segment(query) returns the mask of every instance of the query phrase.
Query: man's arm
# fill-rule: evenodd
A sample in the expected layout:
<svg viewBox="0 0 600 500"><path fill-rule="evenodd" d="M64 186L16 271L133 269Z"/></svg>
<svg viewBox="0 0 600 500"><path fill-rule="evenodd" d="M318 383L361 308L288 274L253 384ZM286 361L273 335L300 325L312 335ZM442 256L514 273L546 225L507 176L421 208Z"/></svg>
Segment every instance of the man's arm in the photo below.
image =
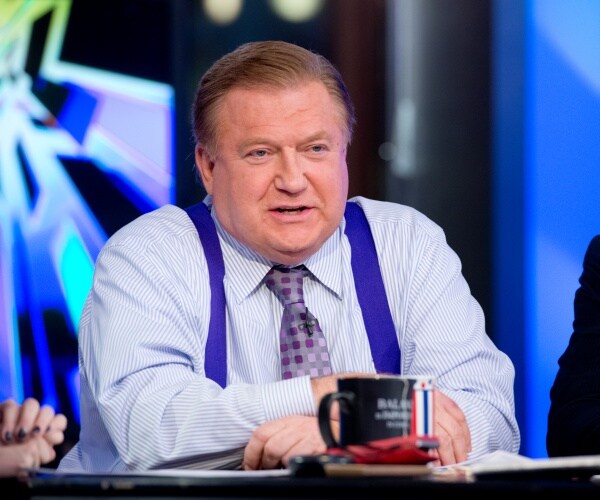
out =
<svg viewBox="0 0 600 500"><path fill-rule="evenodd" d="M210 295L206 267L195 232L169 234L162 229L152 233L157 224L142 220L105 246L97 260L93 287L80 322L81 380L90 396L86 402L93 421L99 417L103 426L102 433L86 425L82 443L102 441L104 449L131 470L137 470L202 462L244 448L254 429L265 422L286 414L308 415L315 411L309 380L292 380L258 384L232 383L224 389L204 375L205 346L210 316ZM94 466L111 467L113 458L104 457L96 462L89 445L84 452ZM191 228L188 216L180 210L181 219ZM246 328L248 335L254 335L253 326L249 324Z"/></svg>
<svg viewBox="0 0 600 500"><path fill-rule="evenodd" d="M508 356L495 346L485 331L485 319L482 309L470 292L470 288L464 278L459 258L448 245L440 229L423 236L418 242L421 251L415 254L415 268L408 295L404 324L403 363L408 374L435 373L435 387L456 405L456 410L448 400L442 407L442 415L436 416L437 406L433 409L437 432L443 433L439 453L445 464L452 459L465 459L464 452L469 450L469 459L500 449L518 453L520 438L514 412L514 367ZM468 426L468 434L464 430L463 418ZM446 423L440 422L440 418L449 419ZM452 450L446 448L452 442Z"/></svg>

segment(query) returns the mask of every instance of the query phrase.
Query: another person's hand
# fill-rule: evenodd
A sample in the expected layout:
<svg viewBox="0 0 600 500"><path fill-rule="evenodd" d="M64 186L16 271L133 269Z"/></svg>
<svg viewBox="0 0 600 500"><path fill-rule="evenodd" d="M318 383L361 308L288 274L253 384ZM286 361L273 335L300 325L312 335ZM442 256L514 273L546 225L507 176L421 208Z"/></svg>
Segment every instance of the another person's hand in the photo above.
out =
<svg viewBox="0 0 600 500"><path fill-rule="evenodd" d="M24 469L31 468L38 468L42 465L50 462L56 458L56 452L53 446L47 440L40 436L34 436L24 442L0 446L0 477L17 477Z"/></svg>
<svg viewBox="0 0 600 500"><path fill-rule="evenodd" d="M290 458L297 455L316 455L326 452L326 447L320 433L317 417L308 416L289 416L265 423L255 430L244 452L243 467L246 470L275 469L287 466Z"/></svg>
<svg viewBox="0 0 600 500"><path fill-rule="evenodd" d="M469 429L463 412L453 400L436 389L434 392L434 435L439 439L440 445L434 452L438 459L433 465L449 465L461 462L467 459L467 455L471 450L471 438Z"/></svg>
<svg viewBox="0 0 600 500"><path fill-rule="evenodd" d="M64 434L67 424L67 418L62 414L56 414L53 408L48 405L41 406L35 398L27 398L21 406L11 399L6 400L0 404L0 442L5 445L23 442L35 436L41 436L52 446L62 443L64 439Z"/></svg>
<svg viewBox="0 0 600 500"><path fill-rule="evenodd" d="M67 420L63 414L56 414L53 408L48 405L41 406L35 398L27 398L21 406L11 399L6 400L0 404L0 476L13 476L22 468L38 467L55 459L56 455L54 446L63 443Z"/></svg>

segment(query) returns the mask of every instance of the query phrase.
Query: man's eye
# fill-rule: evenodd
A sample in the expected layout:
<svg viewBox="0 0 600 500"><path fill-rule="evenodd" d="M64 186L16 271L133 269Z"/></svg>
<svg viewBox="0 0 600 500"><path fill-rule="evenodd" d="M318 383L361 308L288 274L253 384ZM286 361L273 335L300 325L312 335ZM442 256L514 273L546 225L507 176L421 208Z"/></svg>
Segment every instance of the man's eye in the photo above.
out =
<svg viewBox="0 0 600 500"><path fill-rule="evenodd" d="M312 151L317 153L321 152L325 150L325 147L322 145L314 145L310 147Z"/></svg>
<svg viewBox="0 0 600 500"><path fill-rule="evenodd" d="M268 155L266 150L255 150L250 153L250 156L253 156L258 158L262 158Z"/></svg>

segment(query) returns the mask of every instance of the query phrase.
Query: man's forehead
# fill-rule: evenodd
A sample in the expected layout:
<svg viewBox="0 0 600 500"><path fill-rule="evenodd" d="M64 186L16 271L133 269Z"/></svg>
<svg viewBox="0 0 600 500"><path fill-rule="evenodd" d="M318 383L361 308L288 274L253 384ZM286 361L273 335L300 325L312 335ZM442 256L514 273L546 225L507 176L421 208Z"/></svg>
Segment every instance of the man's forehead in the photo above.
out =
<svg viewBox="0 0 600 500"><path fill-rule="evenodd" d="M283 109L278 112L295 111L312 111L320 115L324 113L327 114L332 112L331 107L342 121L341 125L345 126L346 112L344 106L329 93L325 85L319 81L310 81L298 85L283 87L268 85L253 87L237 86L230 89L223 97L220 108L229 108L224 113L238 111L240 106L245 106L254 113L254 107L262 112L255 115L260 118L260 114L271 107L275 108L284 103ZM286 108L288 98L291 106Z"/></svg>

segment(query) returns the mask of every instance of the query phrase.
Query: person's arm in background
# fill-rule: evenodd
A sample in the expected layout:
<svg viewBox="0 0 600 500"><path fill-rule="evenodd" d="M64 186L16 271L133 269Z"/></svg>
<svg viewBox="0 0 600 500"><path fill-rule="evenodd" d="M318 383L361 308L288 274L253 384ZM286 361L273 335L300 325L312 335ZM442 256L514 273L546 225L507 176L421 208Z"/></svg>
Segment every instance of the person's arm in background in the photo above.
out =
<svg viewBox="0 0 600 500"><path fill-rule="evenodd" d="M580 286L575 293L573 331L568 346L558 362L559 368L553 385L550 392L551 403L548 419L548 427L546 443L549 456L600 454L600 235L596 235L591 241L584 257L582 273L579 280Z"/></svg>
<svg viewBox="0 0 600 500"><path fill-rule="evenodd" d="M55 446L63 443L67 420L63 414L56 414L53 408L47 405L41 406L35 398L28 398L19 406L13 399L4 400L0 405L0 477L8 477L17 476L23 468L37 468L54 460L56 456Z"/></svg>

